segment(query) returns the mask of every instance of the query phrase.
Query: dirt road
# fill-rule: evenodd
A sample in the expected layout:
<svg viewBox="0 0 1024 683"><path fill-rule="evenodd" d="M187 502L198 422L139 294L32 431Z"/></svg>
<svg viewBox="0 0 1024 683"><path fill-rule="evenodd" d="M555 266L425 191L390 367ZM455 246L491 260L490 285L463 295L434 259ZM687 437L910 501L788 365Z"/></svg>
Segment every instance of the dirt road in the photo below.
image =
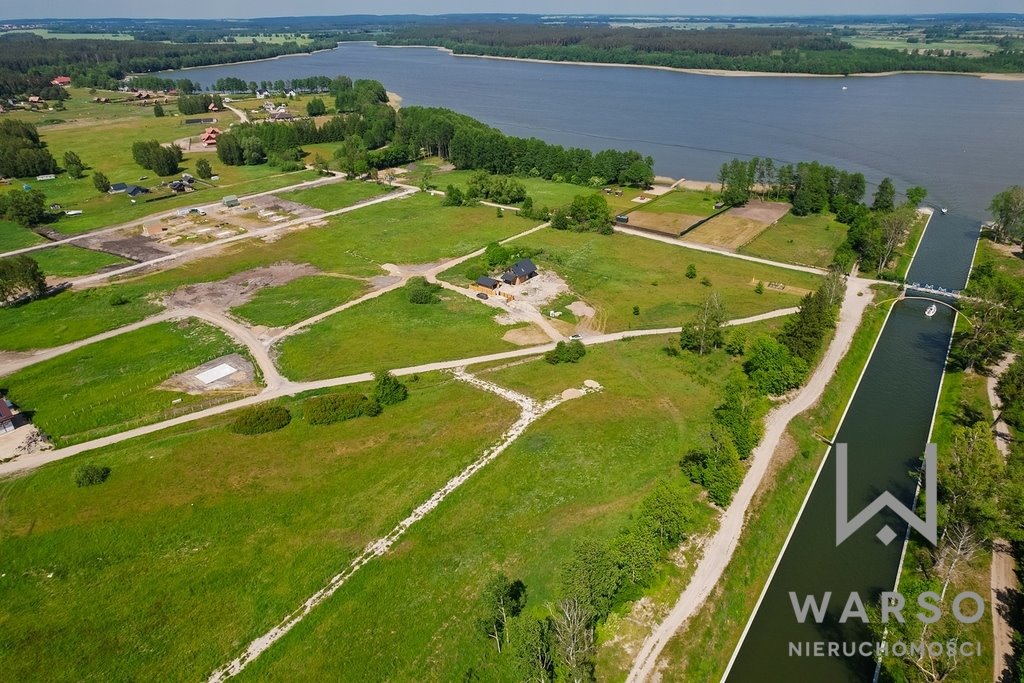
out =
<svg viewBox="0 0 1024 683"><path fill-rule="evenodd" d="M627 681L634 683L648 680L654 671L659 656L669 640L701 606L717 585L737 546L749 507L768 470L773 455L790 421L817 402L840 362L848 350L865 311L872 302L869 279L849 278L835 334L820 364L808 381L792 399L772 410L765 419L765 435L750 457L750 465L744 479L731 504L721 516L718 530L705 546L703 555L692 578L665 619L644 642L635 659Z"/></svg>

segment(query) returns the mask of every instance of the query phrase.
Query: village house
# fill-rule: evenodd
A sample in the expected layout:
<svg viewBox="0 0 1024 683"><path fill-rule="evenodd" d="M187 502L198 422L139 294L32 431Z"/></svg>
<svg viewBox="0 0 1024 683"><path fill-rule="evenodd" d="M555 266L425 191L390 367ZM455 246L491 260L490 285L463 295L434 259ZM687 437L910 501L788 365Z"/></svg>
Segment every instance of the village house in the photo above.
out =
<svg viewBox="0 0 1024 683"><path fill-rule="evenodd" d="M51 84L55 86L66 87L71 84L71 78L65 75L60 75L62 76L58 76L51 81Z"/></svg>
<svg viewBox="0 0 1024 683"><path fill-rule="evenodd" d="M28 102L32 104L39 104L44 103L44 101L41 97L33 95L28 97Z"/></svg>
<svg viewBox="0 0 1024 683"><path fill-rule="evenodd" d="M216 145L217 139L221 132L218 128L210 127L205 129L203 133L200 135L200 139L204 146L212 146Z"/></svg>
<svg viewBox="0 0 1024 683"><path fill-rule="evenodd" d="M530 258L520 259L501 275L501 280L507 284L512 285L519 285L538 275L537 268Z"/></svg>
<svg viewBox="0 0 1024 683"><path fill-rule="evenodd" d="M108 193L111 194L118 194L122 193L126 194L130 197L135 197L149 192L149 190L138 185L122 183L115 183L110 186Z"/></svg>
<svg viewBox="0 0 1024 683"><path fill-rule="evenodd" d="M4 398L0 398L0 434L11 432L15 430L14 421L14 415L9 402Z"/></svg>

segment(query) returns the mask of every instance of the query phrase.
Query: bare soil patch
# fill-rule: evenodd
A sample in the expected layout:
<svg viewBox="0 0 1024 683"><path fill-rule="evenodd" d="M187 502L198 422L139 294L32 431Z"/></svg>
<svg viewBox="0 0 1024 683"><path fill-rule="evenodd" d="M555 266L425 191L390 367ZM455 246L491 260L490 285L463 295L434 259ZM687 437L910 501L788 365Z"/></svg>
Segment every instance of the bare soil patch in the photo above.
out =
<svg viewBox="0 0 1024 683"><path fill-rule="evenodd" d="M741 207L733 207L706 222L687 234L687 238L700 243L723 247L729 249L735 249L748 243L754 239L769 226L777 221L789 211L791 205L784 203L755 201Z"/></svg>
<svg viewBox="0 0 1024 683"><path fill-rule="evenodd" d="M629 213L629 227L653 231L674 236L678 236L691 227L704 219L704 217L692 215L671 213L658 213L639 210Z"/></svg>
<svg viewBox="0 0 1024 683"><path fill-rule="evenodd" d="M261 387L256 383L254 369L250 361L239 354L231 354L211 360L197 367L171 377L161 384L159 388L171 391L182 392L194 395L229 392L251 393L259 391ZM226 363L235 369L235 372L215 381L206 384L197 376Z"/></svg>
<svg viewBox="0 0 1024 683"><path fill-rule="evenodd" d="M242 272L220 281L189 285L179 288L166 297L164 304L169 308L181 308L213 305L217 310L225 311L248 302L258 291L266 287L282 285L299 278L316 274L320 271L308 264L281 263Z"/></svg>

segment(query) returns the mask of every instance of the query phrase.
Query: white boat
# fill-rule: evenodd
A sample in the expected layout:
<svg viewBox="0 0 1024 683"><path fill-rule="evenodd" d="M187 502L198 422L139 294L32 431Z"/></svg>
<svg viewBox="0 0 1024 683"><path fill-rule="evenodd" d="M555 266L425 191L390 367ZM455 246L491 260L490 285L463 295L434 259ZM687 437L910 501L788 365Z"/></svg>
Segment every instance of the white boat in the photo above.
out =
<svg viewBox="0 0 1024 683"><path fill-rule="evenodd" d="M847 86L842 86L842 90L844 90L844 91L848 89Z"/></svg>
<svg viewBox="0 0 1024 683"><path fill-rule="evenodd" d="M934 316L937 311L937 307L935 304L931 304L925 311L925 315L930 318Z"/></svg>
<svg viewBox="0 0 1024 683"><path fill-rule="evenodd" d="M943 215L947 214L948 210L944 207L940 209L940 210Z"/></svg>

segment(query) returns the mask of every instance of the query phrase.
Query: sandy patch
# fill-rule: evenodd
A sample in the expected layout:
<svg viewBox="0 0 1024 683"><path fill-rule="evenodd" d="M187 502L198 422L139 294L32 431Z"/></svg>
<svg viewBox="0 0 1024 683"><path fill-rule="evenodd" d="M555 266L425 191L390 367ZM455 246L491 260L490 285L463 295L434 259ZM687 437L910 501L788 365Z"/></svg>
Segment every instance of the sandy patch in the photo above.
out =
<svg viewBox="0 0 1024 683"><path fill-rule="evenodd" d="M533 346L547 343L551 341L548 335L534 325L527 327L521 327L510 330L503 335L502 340L521 346Z"/></svg>
<svg viewBox="0 0 1024 683"><path fill-rule="evenodd" d="M15 413L14 430L0 435L0 463L12 460L41 451L52 450L53 446L46 440L38 429L28 421L26 417L20 413Z"/></svg>
<svg viewBox="0 0 1024 683"><path fill-rule="evenodd" d="M678 236L691 227L706 218L701 216L672 213L658 213L639 210L631 212L629 216L629 227L653 231L674 236Z"/></svg>
<svg viewBox="0 0 1024 683"><path fill-rule="evenodd" d="M282 285L299 278L316 274L320 271L308 264L295 264L286 262L242 272L221 281L187 285L176 290L166 297L164 304L169 308L179 308L212 305L218 310L225 311L248 302L260 290L266 287Z"/></svg>
<svg viewBox="0 0 1024 683"><path fill-rule="evenodd" d="M744 206L731 208L721 214L710 219L688 234L687 238L697 242L723 247L729 249L735 249L753 240L770 225L776 222L789 211L791 205L784 203L754 201Z"/></svg>
<svg viewBox="0 0 1024 683"><path fill-rule="evenodd" d="M577 398L581 397L585 394L582 390L574 388L568 388L563 391L561 395L563 400L568 400Z"/></svg>
<svg viewBox="0 0 1024 683"><path fill-rule="evenodd" d="M579 318L585 318L594 317L596 314L596 310L592 307L582 301L576 301L566 307L567 309Z"/></svg>

